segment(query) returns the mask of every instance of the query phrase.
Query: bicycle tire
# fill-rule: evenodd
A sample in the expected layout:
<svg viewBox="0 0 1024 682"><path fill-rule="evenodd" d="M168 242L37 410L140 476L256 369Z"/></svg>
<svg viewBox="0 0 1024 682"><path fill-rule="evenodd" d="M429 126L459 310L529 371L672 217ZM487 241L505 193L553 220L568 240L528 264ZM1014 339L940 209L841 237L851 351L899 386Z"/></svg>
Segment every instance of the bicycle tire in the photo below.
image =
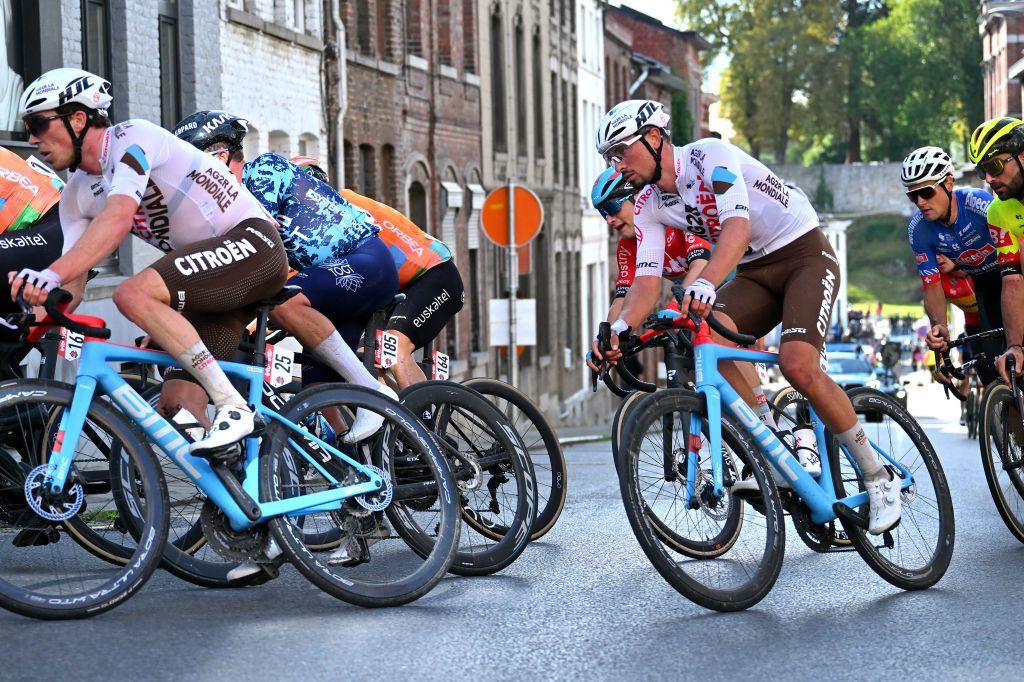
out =
<svg viewBox="0 0 1024 682"><path fill-rule="evenodd" d="M268 580L271 576L264 572L236 579L228 579L228 573L238 566L239 562L223 558L207 545L199 517L205 497L190 478L159 449L154 452L167 484L170 516L168 540L160 567L178 578L196 586L214 589L245 587L260 584ZM78 542L98 556L108 561L124 563L130 558L121 546L122 541L137 532L138 522L132 504L117 506L118 521L103 533L93 532L76 524L69 525L67 530ZM141 397L155 407L159 399L159 393L162 382L150 376L144 385L138 375L121 375L139 392ZM116 446L111 448L110 466L117 466L120 452ZM111 478L118 474L111 469Z"/></svg>
<svg viewBox="0 0 1024 682"><path fill-rule="evenodd" d="M93 616L116 606L138 591L158 567L167 537L169 516L166 489L157 460L143 436L127 418L106 401L96 400L91 403L85 418L121 442L123 455L130 464L132 483L145 491L138 508L140 522L128 560L120 565L105 561L75 542L61 541L59 524L68 519L45 520L27 502L23 491L19 504L10 488L4 489L0 507L0 606L20 614L42 619L67 619ZM53 381L30 379L0 383L0 419L6 426L37 424L41 414L68 409L76 387ZM107 525L107 516L92 509L99 494L118 495L116 485L99 492L87 476L96 460L77 447L68 481L70 494L62 498L57 507L77 517L80 522ZM4 446L18 452L25 468L43 464L43 451L52 448L51 441L37 430L7 428L3 435ZM66 590L57 573L65 570L74 587ZM81 486L77 495L81 505L75 508L73 481Z"/></svg>
<svg viewBox="0 0 1024 682"><path fill-rule="evenodd" d="M630 424L630 415L638 404L651 394L637 391L633 391L620 402L613 416L611 428L611 444L613 460L617 467L619 449L624 437L628 437L627 430Z"/></svg>
<svg viewBox="0 0 1024 682"><path fill-rule="evenodd" d="M462 382L490 399L521 437L535 469L537 486L537 512L530 541L536 541L551 530L561 515L567 499L567 464L557 436L540 411L527 396L511 385L497 380L485 378L475 378Z"/></svg>
<svg viewBox="0 0 1024 682"><path fill-rule="evenodd" d="M925 589L937 583L944 575L951 559L955 538L955 523L951 497L941 464L924 431L912 416L897 402L875 389L856 388L847 392L869 440L886 450L914 475L914 485L901 493L902 519L895 528L878 536L870 536L865 528L841 521L846 534L862 558L878 575L891 584L905 590ZM842 455L836 438L831 438L827 447L836 495L841 498L863 490L863 483L850 456ZM935 525L934 542L927 538L924 529ZM909 565L913 554L921 555L914 565ZM866 518L866 504L858 511ZM875 545L875 539L879 539L888 546ZM922 470L927 474L927 485Z"/></svg>
<svg viewBox="0 0 1024 682"><path fill-rule="evenodd" d="M978 437L979 423L979 414L980 406L978 402L977 390L972 386L969 390L965 407L965 419L969 438L973 439Z"/></svg>
<svg viewBox="0 0 1024 682"><path fill-rule="evenodd" d="M982 401L982 415L979 439L984 473L991 496L998 512L1006 527L1017 540L1024 543L1024 480L1021 469L1015 467L1024 461L1024 433L1020 427L1021 417L1015 404L1012 390L1003 383L989 385Z"/></svg>
<svg viewBox="0 0 1024 682"><path fill-rule="evenodd" d="M468 491L463 481L460 492L464 525L458 549L450 570L457 575L489 575L504 569L520 556L529 542L537 509L537 489L532 462L519 436L505 418L483 395L464 385L447 381L425 381L406 388L399 395L400 401L422 420L431 414L434 425L432 431L458 480L461 472L468 472L465 464L454 457L449 447L455 446L462 455L474 461L482 460L492 463L480 472L479 486Z"/></svg>
<svg viewBox="0 0 1024 682"><path fill-rule="evenodd" d="M651 463L645 465L645 441L652 426L663 429L663 415L680 413L680 419L672 421L672 452L686 451L690 436L685 429L674 430L674 423L688 424L690 413L704 414L703 396L685 389L667 389L650 395L638 408L626 447L619 451L620 469L620 488L626 513L633 532L647 557L666 581L685 597L706 608L719 611L737 611L753 606L766 596L776 581L781 569L785 548L785 529L782 510L777 490L760 455L755 452L749 439L731 417L722 416L723 443L730 448L729 454L755 481L758 491L738 503L744 518L739 531L754 539L740 551L733 545L729 553L712 559L674 556L666 547L659 532L650 522L651 517L678 519L690 512L681 498L666 503L665 486L655 487L665 476L661 453L656 450L664 444L664 432L654 437L655 451ZM719 586L708 584L701 577L713 582L711 572L723 571ZM674 488L679 493L683 485L677 478ZM653 497L645 500L644 492L649 492ZM743 563L748 558L752 559L749 566Z"/></svg>
<svg viewBox="0 0 1024 682"><path fill-rule="evenodd" d="M336 598L364 607L385 607L406 604L425 595L442 579L451 562L458 544L459 518L455 481L431 436L410 411L370 389L342 384L322 384L301 391L282 409L280 416L298 425L308 416L341 406L366 409L384 417L384 424L378 434L355 445L335 444L365 462L376 461L393 483L393 496L385 510L368 512L351 500L346 500L340 510L273 517L268 522L274 538L297 569L316 586ZM379 521L385 516L403 529L393 536L388 528L385 537L378 535L373 543L365 536L360 544L367 553L366 560L354 565L332 564L330 557L305 545L305 529L296 519L317 517L343 524L366 517L376 524L374 532L384 530ZM311 493L309 483L297 474L295 447L288 443L300 436L275 420L264 435L260 456L260 495L266 503ZM409 488L434 490L430 509L418 510L411 507L405 493ZM418 480L405 480L393 463L399 455L417 459ZM354 472L347 464L324 453L323 466ZM384 571L402 572L398 576Z"/></svg>

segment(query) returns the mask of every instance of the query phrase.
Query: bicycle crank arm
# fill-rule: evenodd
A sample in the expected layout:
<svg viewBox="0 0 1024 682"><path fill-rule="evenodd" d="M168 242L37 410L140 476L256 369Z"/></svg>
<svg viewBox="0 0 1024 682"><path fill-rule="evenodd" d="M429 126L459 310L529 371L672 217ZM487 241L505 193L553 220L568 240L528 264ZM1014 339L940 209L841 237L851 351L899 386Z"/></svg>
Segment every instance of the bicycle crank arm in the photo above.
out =
<svg viewBox="0 0 1024 682"><path fill-rule="evenodd" d="M858 527L866 530L868 526L868 519L861 515L844 503L840 502L835 502L832 508L837 517L845 523L849 523Z"/></svg>

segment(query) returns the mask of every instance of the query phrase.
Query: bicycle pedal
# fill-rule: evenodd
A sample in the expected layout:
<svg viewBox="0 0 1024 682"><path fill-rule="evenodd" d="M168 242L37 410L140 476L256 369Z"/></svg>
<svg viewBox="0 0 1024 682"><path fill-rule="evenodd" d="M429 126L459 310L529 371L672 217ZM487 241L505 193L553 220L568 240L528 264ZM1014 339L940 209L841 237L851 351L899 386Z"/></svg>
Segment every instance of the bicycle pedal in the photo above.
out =
<svg viewBox="0 0 1024 682"><path fill-rule="evenodd" d="M59 541L60 537L59 531L54 527L50 526L45 528L27 529L23 529L16 534L12 541L12 545L19 548L44 546Z"/></svg>

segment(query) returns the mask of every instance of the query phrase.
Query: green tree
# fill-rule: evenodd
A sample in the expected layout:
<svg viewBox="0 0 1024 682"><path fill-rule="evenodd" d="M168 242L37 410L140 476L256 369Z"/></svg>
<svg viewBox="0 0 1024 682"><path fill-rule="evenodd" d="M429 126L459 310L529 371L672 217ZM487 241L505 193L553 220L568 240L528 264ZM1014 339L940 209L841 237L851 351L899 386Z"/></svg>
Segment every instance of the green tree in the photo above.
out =
<svg viewBox="0 0 1024 682"><path fill-rule="evenodd" d="M688 94L684 91L678 91L672 94L671 105L671 133L674 144L680 145L693 140L693 118L688 100Z"/></svg>

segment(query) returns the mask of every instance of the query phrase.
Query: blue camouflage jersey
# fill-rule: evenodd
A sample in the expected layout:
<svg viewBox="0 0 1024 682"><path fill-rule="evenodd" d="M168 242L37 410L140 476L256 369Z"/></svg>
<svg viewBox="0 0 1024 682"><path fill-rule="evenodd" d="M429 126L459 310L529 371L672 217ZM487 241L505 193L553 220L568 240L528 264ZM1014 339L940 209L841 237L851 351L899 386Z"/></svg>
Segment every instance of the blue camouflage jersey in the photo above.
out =
<svg viewBox="0 0 1024 682"><path fill-rule="evenodd" d="M331 259L340 259L351 253L362 243L379 232L379 226L367 212L354 206L343 198L330 186L307 174L282 156L272 153L265 153L244 166L242 177L244 185L279 223L279 232L287 252L291 267L300 271L319 265Z"/></svg>
<svg viewBox="0 0 1024 682"><path fill-rule="evenodd" d="M996 247L988 226L987 211L992 198L988 192L978 189L955 189L953 195L957 205L957 218L952 226L924 219L920 211L915 212L908 223L908 237L915 254L918 271L925 285L940 281L936 254L944 254L969 276L998 271Z"/></svg>

